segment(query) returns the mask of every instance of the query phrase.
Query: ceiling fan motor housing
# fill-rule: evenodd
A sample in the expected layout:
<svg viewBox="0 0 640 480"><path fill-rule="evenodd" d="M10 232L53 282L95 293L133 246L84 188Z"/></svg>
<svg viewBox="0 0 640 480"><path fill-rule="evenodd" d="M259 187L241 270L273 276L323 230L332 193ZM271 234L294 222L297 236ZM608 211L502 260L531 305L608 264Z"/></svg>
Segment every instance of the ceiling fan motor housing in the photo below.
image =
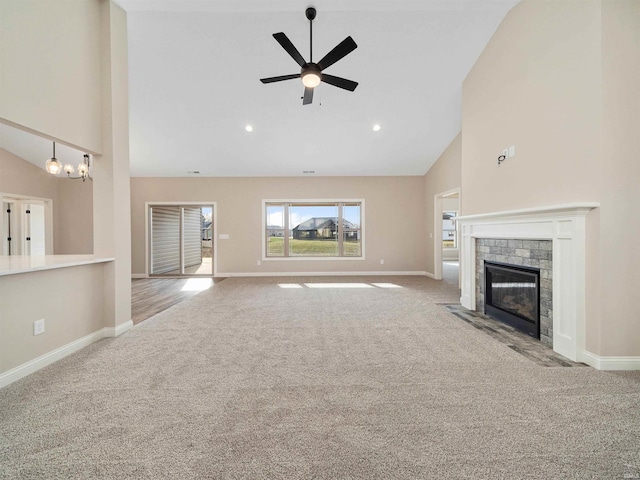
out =
<svg viewBox="0 0 640 480"><path fill-rule="evenodd" d="M315 19L316 15L316 9L314 7L310 7L305 10L306 17L307 19L311 21Z"/></svg>

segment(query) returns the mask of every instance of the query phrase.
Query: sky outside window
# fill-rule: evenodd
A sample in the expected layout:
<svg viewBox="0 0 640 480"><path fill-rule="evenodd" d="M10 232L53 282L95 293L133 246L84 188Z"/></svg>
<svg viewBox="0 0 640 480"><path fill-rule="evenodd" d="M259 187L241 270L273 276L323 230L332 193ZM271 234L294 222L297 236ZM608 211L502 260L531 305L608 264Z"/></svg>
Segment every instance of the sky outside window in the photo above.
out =
<svg viewBox="0 0 640 480"><path fill-rule="evenodd" d="M333 218L338 216L338 208L336 205L302 206L291 205L289 209L290 221L289 227L293 229L301 223L312 218ZM281 205L266 206L267 214L267 224L270 226L284 228L284 209ZM360 225L360 206L354 205L345 205L343 208L343 215L346 220L358 226Z"/></svg>

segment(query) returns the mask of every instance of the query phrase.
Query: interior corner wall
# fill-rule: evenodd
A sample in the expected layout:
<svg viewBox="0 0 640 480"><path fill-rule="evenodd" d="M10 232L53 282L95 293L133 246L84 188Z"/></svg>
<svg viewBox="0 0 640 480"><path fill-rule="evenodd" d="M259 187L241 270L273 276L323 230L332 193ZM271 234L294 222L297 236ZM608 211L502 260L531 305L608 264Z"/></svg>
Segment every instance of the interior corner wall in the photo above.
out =
<svg viewBox="0 0 640 480"><path fill-rule="evenodd" d="M102 149L101 108L102 99L100 78L101 66L100 21L100 0L57 1L27 0L1 0L0 5L0 100L0 118L59 141L93 153L100 153Z"/></svg>
<svg viewBox="0 0 640 480"><path fill-rule="evenodd" d="M25 160L4 149L0 148L0 192L34 197L47 198L54 200L54 209L58 198L58 185L57 178L49 174L43 169L39 168Z"/></svg>
<svg viewBox="0 0 640 480"><path fill-rule="evenodd" d="M213 235L217 246L217 263L219 276L228 275L321 272L424 272L425 259L424 196L424 179L420 176L407 177L320 177L314 178L290 177L232 178L131 178L132 274L145 274L145 202L216 202L218 231ZM262 199L296 200L365 199L365 259L333 260L262 260ZM229 240L220 240L217 234L229 234Z"/></svg>
<svg viewBox="0 0 640 480"><path fill-rule="evenodd" d="M434 241L441 241L442 231L435 229L434 208L434 196L460 187L461 177L461 161L462 133L459 133L435 163L428 171L424 177L425 201L425 223L427 232L425 245L426 247L426 271L430 273L435 273L434 256Z"/></svg>
<svg viewBox="0 0 640 480"><path fill-rule="evenodd" d="M640 357L639 310L634 291L640 282L638 252L640 237L638 222L633 222L640 202L638 183L639 171L638 117L640 40L639 2L633 0L607 1L594 0L541 2L534 0L524 0L511 9L465 80L463 86L462 117L462 211L468 215L575 202L599 202L601 206L587 216L586 301L586 350L604 357ZM498 166L497 157L510 145L515 145L515 155Z"/></svg>

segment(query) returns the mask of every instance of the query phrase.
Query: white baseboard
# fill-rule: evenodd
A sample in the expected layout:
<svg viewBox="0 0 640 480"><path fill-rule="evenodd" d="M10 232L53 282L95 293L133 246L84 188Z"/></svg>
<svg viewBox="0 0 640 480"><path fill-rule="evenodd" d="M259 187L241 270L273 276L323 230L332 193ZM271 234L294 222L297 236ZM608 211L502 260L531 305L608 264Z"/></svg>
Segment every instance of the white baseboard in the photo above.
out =
<svg viewBox="0 0 640 480"><path fill-rule="evenodd" d="M115 327L106 327L103 329L104 333L104 337L116 337L120 335L128 330L134 326L132 320L128 321L120 324Z"/></svg>
<svg viewBox="0 0 640 480"><path fill-rule="evenodd" d="M583 355L583 362L599 370L609 371L630 370L640 370L640 357L638 356L613 357L609 356L600 356L584 350Z"/></svg>
<svg viewBox="0 0 640 480"><path fill-rule="evenodd" d="M149 277L145 274L131 274L131 278L134 279L144 279Z"/></svg>
<svg viewBox="0 0 640 480"><path fill-rule="evenodd" d="M430 277L428 278L436 279L435 274L434 274L430 272L425 272L425 276Z"/></svg>
<svg viewBox="0 0 640 480"><path fill-rule="evenodd" d="M0 388L4 387L61 359L105 337L104 329L99 330L56 349L27 362L8 371L0 374Z"/></svg>
<svg viewBox="0 0 640 480"><path fill-rule="evenodd" d="M4 373L0 374L0 389L61 359L76 352L89 345L107 337L113 337L118 336L133 327L133 322L130 320L115 327L106 327L67 344L16 367Z"/></svg>
<svg viewBox="0 0 640 480"><path fill-rule="evenodd" d="M346 272L337 272L333 271L331 272L252 272L230 273L218 273L215 277L295 277L318 276L425 276L427 272L423 271L366 271L356 272L352 271Z"/></svg>

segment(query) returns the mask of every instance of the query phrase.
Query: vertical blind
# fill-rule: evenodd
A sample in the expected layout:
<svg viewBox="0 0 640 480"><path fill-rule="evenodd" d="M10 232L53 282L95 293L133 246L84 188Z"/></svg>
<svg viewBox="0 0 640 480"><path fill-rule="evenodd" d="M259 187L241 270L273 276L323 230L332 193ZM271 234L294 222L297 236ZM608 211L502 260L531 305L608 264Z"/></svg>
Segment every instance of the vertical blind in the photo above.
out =
<svg viewBox="0 0 640 480"><path fill-rule="evenodd" d="M152 274L159 274L171 272L180 273L180 207L176 206L154 206L151 210L152 240L151 242L152 262Z"/></svg>
<svg viewBox="0 0 640 480"><path fill-rule="evenodd" d="M185 268L202 263L201 215L201 207L184 207L184 264Z"/></svg>

